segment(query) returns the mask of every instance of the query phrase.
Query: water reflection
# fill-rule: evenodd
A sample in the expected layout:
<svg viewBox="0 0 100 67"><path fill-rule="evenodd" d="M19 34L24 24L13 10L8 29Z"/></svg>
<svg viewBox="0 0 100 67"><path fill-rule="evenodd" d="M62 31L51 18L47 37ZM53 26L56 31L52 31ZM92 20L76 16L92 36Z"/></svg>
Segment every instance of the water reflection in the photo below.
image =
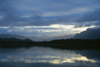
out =
<svg viewBox="0 0 100 67"><path fill-rule="evenodd" d="M32 47L34 48L26 49L0 49L0 62L4 63L5 62L11 62L12 64L12 62L16 63L14 62L29 63L45 63L56 64L56 65L60 64L65 65L76 66L80 65L91 66L95 66L93 65L98 66L95 64L99 63L99 59L97 58L98 59L92 58L87 58L87 56L84 56L80 53L76 53L79 51L76 51L72 50L74 51L68 50L62 50L49 48L39 47Z"/></svg>

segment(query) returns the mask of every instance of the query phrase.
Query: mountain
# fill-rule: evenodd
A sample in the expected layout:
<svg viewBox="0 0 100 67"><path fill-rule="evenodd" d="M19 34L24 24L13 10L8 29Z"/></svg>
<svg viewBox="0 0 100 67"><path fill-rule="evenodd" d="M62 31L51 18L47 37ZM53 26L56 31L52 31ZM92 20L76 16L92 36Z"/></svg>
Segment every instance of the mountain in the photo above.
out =
<svg viewBox="0 0 100 67"><path fill-rule="evenodd" d="M24 36L18 35L6 34L0 34L0 38L11 38L22 39L28 39L28 38Z"/></svg>
<svg viewBox="0 0 100 67"><path fill-rule="evenodd" d="M58 39L65 39L72 38L74 36L70 34L66 34L68 35L54 35L52 36L48 35L44 35L40 37L37 37L35 36L30 37L28 38L34 41L48 41Z"/></svg>
<svg viewBox="0 0 100 67"><path fill-rule="evenodd" d="M81 34L77 34L72 38L77 39L100 39L100 28L98 29L90 29L92 28L88 29L87 30L80 33Z"/></svg>
<svg viewBox="0 0 100 67"><path fill-rule="evenodd" d="M28 39L22 39L10 38L0 38L0 42L6 41L6 43L9 42L18 42L16 43L21 42L34 42L32 40Z"/></svg>
<svg viewBox="0 0 100 67"><path fill-rule="evenodd" d="M57 35L52 36L48 35L44 35L40 37L34 36L29 37L18 35L16 35L12 34L14 35L10 34L0 34L0 38L13 38L25 40L23 39L29 39L33 41L48 41L58 39L66 39L74 37L72 36L74 35L69 34Z"/></svg>

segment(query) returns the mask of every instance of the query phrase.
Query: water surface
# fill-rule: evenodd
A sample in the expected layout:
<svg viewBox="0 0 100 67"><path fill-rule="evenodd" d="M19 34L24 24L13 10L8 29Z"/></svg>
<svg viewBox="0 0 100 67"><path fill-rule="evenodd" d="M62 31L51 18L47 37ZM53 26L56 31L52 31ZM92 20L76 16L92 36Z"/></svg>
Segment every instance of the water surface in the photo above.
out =
<svg viewBox="0 0 100 67"><path fill-rule="evenodd" d="M100 51L98 50L65 50L57 49L41 47L34 47L27 49L23 48L17 49L6 49L0 48L0 67L37 67L35 66L39 67L43 66L44 67L67 67L65 66L70 67L81 67L79 66L84 67L100 67Z"/></svg>

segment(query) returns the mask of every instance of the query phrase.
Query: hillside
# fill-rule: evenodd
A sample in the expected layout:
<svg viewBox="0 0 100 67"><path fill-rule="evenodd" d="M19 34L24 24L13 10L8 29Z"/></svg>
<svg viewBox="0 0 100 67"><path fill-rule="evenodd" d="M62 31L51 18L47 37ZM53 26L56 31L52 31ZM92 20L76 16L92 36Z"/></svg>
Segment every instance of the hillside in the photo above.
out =
<svg viewBox="0 0 100 67"><path fill-rule="evenodd" d="M87 30L80 33L81 34L77 34L72 38L75 39L100 39L100 28L98 29L87 29Z"/></svg>
<svg viewBox="0 0 100 67"><path fill-rule="evenodd" d="M18 35L6 34L0 34L0 38L11 38L22 39L28 39L28 38L24 36Z"/></svg>

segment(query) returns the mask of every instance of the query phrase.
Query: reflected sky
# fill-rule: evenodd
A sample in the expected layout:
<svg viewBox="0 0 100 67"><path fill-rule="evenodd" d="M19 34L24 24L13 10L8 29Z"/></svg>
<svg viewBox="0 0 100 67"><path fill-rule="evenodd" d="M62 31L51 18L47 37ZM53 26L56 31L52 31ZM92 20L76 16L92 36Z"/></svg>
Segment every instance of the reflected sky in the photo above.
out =
<svg viewBox="0 0 100 67"><path fill-rule="evenodd" d="M0 49L1 53L0 51L0 62L16 62L31 63L45 63L56 64L56 65L60 64L64 65L62 64L73 65L71 66L75 65L76 66L81 64L82 66L82 64L87 66L91 66L92 64L92 66L96 64L96 63L100 63L99 58L98 60L94 58L90 59L85 56L84 56L79 53L77 53L73 50L74 51L68 50L62 50L49 48L39 47L32 47L34 48L26 49Z"/></svg>

